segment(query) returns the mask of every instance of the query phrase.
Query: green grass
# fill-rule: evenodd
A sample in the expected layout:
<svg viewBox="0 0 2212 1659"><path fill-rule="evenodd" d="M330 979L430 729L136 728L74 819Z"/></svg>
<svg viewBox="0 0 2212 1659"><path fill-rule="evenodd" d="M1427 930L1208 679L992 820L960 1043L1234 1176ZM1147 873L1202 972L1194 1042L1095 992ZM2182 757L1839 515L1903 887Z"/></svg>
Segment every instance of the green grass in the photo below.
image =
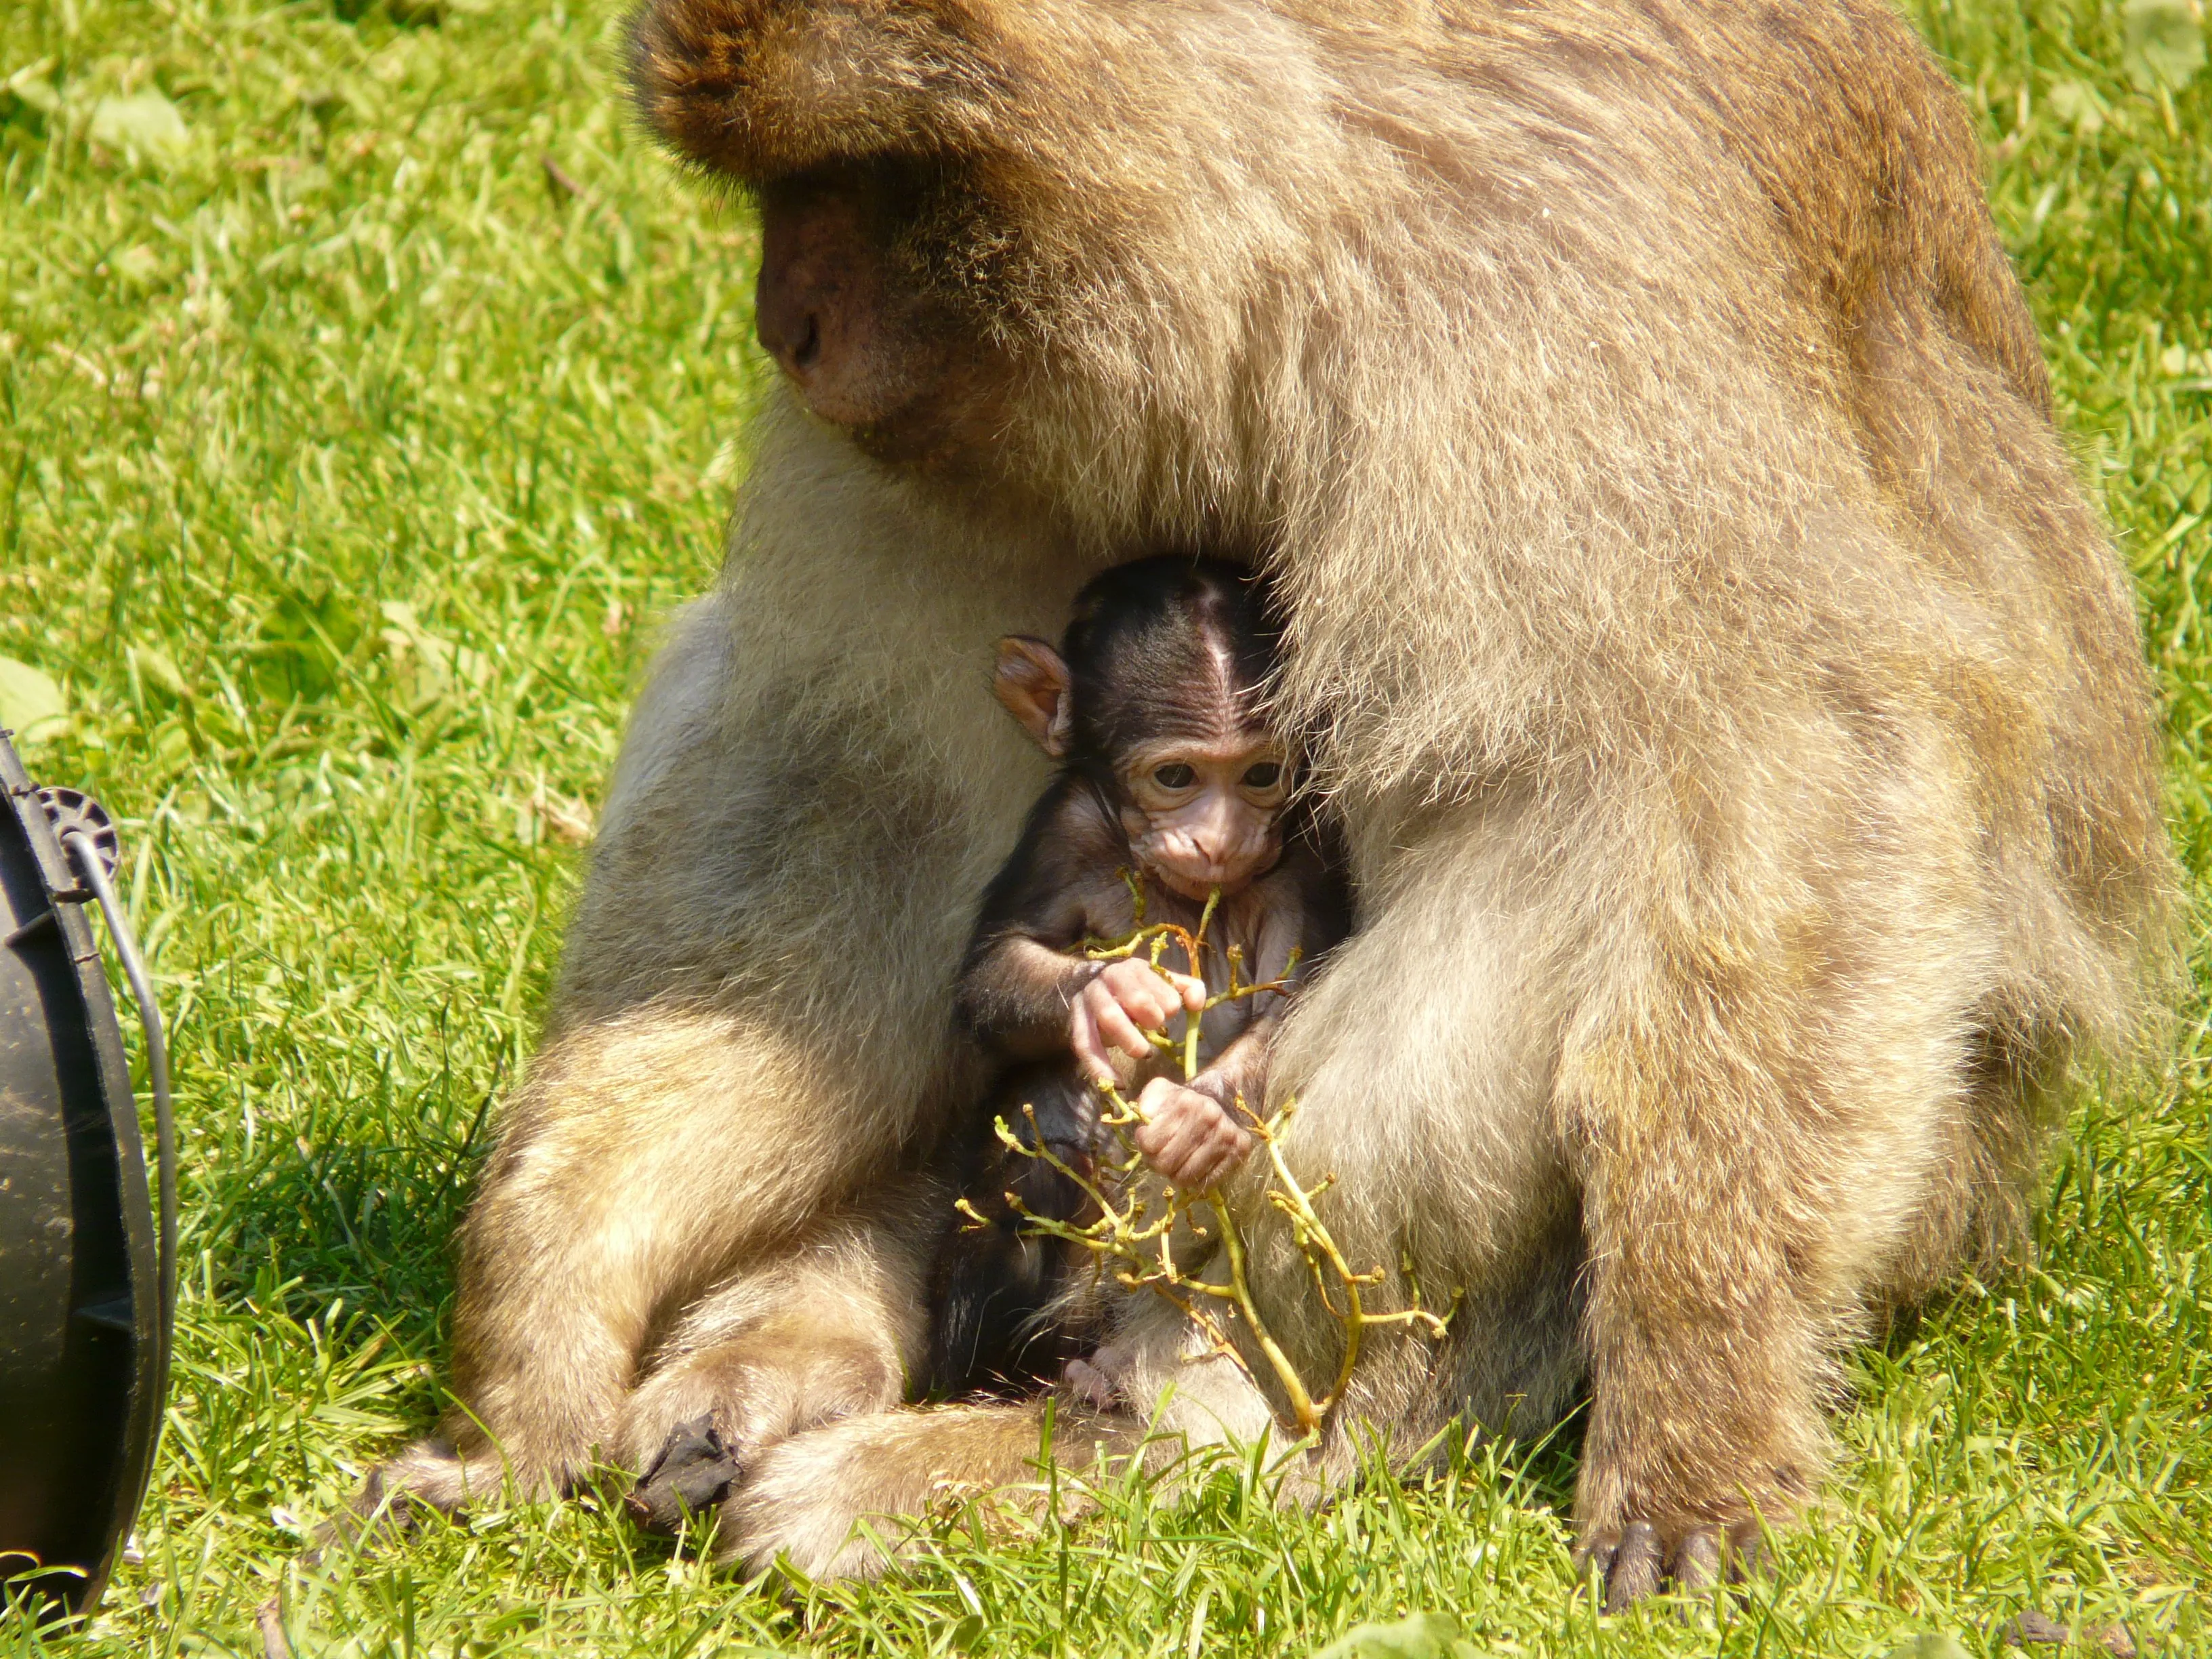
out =
<svg viewBox="0 0 2212 1659"><path fill-rule="evenodd" d="M2022 1608L2130 1626L2177 1652L2212 1649L2212 1199L2204 955L2166 1088L2080 1109L2053 1164L2039 1269L1962 1295L1853 1367L1859 1394L1823 1518L1787 1542L1780 1571L1724 1626L1661 1609L1602 1625L1567 1596L1568 1449L1462 1466L1415 1489L1379 1480L1320 1514L1278 1511L1247 1473L1224 1467L1180 1505L1123 1491L1093 1524L999 1549L949 1534L939 1562L898 1584L784 1602L708 1576L592 1499L489 1515L365 1559L301 1568L295 1552L380 1451L434 1413L453 1230L495 1106L525 1054L580 866L575 841L659 617L709 580L744 410L763 378L748 337L751 229L701 203L629 128L610 74L611 11L605 1L453 0L393 16L364 0L10 0L0 17L0 652L51 677L68 706L28 755L44 780L91 787L125 819L128 891L173 1020L184 1178L185 1279L175 1389L141 1544L88 1632L55 1639L0 1619L0 1650L259 1651L252 1611L279 1589L299 1652L702 1653L740 1644L833 1652L1306 1653L1357 1620L1450 1609L1482 1653L1884 1653L1925 1632L1990 1652L1995 1625ZM2212 859L2212 76L2163 100L2130 82L2118 3L1929 0L1922 19L1973 101L1990 146L1996 210L2044 322L2066 424L2133 565L2171 712L2175 833L2198 882ZM113 101L153 91L182 116L180 142Z"/></svg>

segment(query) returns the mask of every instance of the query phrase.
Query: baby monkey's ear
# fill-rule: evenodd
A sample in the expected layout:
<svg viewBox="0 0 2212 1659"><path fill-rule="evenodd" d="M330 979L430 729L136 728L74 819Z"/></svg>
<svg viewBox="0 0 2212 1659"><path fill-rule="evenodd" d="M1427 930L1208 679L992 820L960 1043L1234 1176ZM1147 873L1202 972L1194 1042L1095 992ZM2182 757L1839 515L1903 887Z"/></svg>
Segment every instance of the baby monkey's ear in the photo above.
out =
<svg viewBox="0 0 2212 1659"><path fill-rule="evenodd" d="M994 690L998 699L1028 730L1047 755L1054 759L1063 759L1068 751L1072 714L1069 672L1060 655L1046 641L1030 636L1008 635L998 641Z"/></svg>

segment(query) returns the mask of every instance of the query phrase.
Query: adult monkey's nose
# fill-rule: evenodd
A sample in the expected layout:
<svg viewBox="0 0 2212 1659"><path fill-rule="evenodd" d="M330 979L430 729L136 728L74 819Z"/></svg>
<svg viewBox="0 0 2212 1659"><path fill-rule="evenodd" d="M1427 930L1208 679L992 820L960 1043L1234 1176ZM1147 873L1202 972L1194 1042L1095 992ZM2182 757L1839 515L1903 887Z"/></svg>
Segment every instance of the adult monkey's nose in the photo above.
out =
<svg viewBox="0 0 2212 1659"><path fill-rule="evenodd" d="M763 204L763 255L756 287L756 332L762 344L817 414L836 424L856 428L881 419L912 392L895 331L887 333L886 291L871 216L850 191L796 186L769 193Z"/></svg>
<svg viewBox="0 0 2212 1659"><path fill-rule="evenodd" d="M757 283L756 331L760 343L783 371L805 390L810 374L821 362L823 340L823 300L834 297L834 287L825 295L823 284L807 260L764 260Z"/></svg>

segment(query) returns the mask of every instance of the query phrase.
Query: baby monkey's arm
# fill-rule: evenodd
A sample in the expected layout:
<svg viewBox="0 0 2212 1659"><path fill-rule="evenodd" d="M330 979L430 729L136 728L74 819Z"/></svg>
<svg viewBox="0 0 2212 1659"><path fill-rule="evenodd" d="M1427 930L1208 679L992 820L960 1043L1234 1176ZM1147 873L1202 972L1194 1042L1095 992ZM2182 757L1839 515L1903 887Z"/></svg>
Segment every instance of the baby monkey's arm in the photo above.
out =
<svg viewBox="0 0 2212 1659"><path fill-rule="evenodd" d="M969 1030L1006 1058L1036 1061L1067 1051L1072 1007L1100 965L1071 956L1025 931L1009 928L980 943L962 977L958 995L959 1013Z"/></svg>
<svg viewBox="0 0 2212 1659"><path fill-rule="evenodd" d="M1084 939L1121 929L1128 905L1115 842L1103 836L1096 808L1081 794L1060 790L1042 801L1009 863L988 892L956 1000L968 1029L1009 1059L1032 1060L1072 1053L1089 1079L1111 1082L1114 1051L1140 1060L1152 1052L1144 1033L1163 1030L1177 1013L1202 1009L1206 988L1197 979L1155 972L1146 963L1131 959L1103 963L1073 954Z"/></svg>
<svg viewBox="0 0 2212 1659"><path fill-rule="evenodd" d="M1114 1082L1113 1052L1143 1060L1152 1050L1144 1032L1163 1030L1176 1014L1203 1009L1204 983L1188 976L1157 971L1145 962L1130 959L1103 963L1070 956L1027 935L1009 933L978 957L963 983L962 1006L971 1029L1011 1059L1037 1060L1071 1051L1090 1080Z"/></svg>

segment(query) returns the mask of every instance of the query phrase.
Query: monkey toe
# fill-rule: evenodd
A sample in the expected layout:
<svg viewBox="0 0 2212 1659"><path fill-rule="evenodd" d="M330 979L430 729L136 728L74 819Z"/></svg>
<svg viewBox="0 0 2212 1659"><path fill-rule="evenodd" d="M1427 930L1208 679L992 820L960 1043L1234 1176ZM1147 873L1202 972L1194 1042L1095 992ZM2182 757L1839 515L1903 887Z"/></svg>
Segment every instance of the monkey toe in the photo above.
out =
<svg viewBox="0 0 2212 1659"><path fill-rule="evenodd" d="M302 1560L310 1566L319 1564L325 1553L335 1548L360 1553L404 1540L419 1524L425 1505L405 1487L387 1482L384 1468L372 1469L362 1490L350 1504L325 1518L313 1531Z"/></svg>
<svg viewBox="0 0 2212 1659"><path fill-rule="evenodd" d="M1731 1524L1723 1534L1726 1577L1730 1584L1742 1584L1765 1573L1768 1565L1766 1535L1757 1519L1746 1518Z"/></svg>
<svg viewBox="0 0 2212 1659"><path fill-rule="evenodd" d="M1083 1402L1101 1413L1109 1413L1122 1407L1120 1375L1109 1366L1093 1362L1103 1356L1094 1356L1092 1360L1073 1357L1065 1363L1062 1371L1062 1382Z"/></svg>
<svg viewBox="0 0 2212 1659"><path fill-rule="evenodd" d="M1641 1518L1595 1533L1577 1552L1577 1567L1599 1587L1604 1613L1617 1614L1668 1588L1692 1594L1705 1592L1719 1583L1741 1583L1760 1570L1764 1563L1762 1535L1755 1521L1697 1525L1677 1534L1670 1548L1659 1528Z"/></svg>
<svg viewBox="0 0 2212 1659"><path fill-rule="evenodd" d="M1721 1528L1709 1525L1694 1528L1685 1534L1676 1549L1672 1574L1675 1584L1684 1591L1697 1592L1708 1589L1720 1579L1723 1570L1724 1544Z"/></svg>
<svg viewBox="0 0 2212 1659"><path fill-rule="evenodd" d="M672 1534L678 1531L687 1518L705 1513L726 1499L741 1473L737 1457L726 1449L710 1415L677 1425L626 1498L626 1505L638 1525L652 1532Z"/></svg>
<svg viewBox="0 0 2212 1659"><path fill-rule="evenodd" d="M433 1515L455 1516L479 1499L498 1497L503 1487L504 1467L495 1454L482 1450L465 1455L443 1437L434 1436L418 1441L372 1469L353 1502L317 1527L304 1559L311 1566L332 1547L364 1551L402 1541Z"/></svg>
<svg viewBox="0 0 2212 1659"><path fill-rule="evenodd" d="M1662 1579L1662 1559L1658 1533L1650 1522L1636 1519L1623 1529L1607 1571L1604 1606L1607 1613L1617 1613L1659 1590Z"/></svg>

